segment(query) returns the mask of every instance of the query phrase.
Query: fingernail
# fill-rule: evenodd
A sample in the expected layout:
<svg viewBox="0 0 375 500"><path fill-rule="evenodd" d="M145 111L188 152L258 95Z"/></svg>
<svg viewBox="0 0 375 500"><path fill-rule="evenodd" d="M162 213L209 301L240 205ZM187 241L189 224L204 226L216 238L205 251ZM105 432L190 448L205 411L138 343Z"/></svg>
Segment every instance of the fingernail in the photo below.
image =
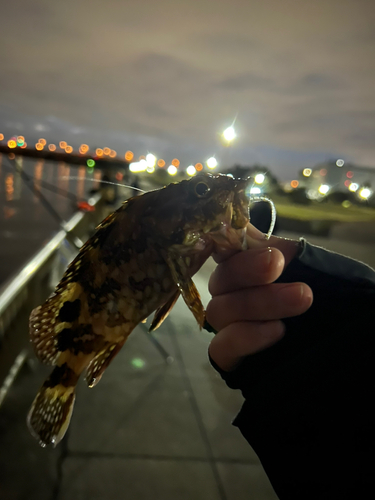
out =
<svg viewBox="0 0 375 500"><path fill-rule="evenodd" d="M305 301L308 302L313 300L313 294L312 290L308 287L301 285L303 289L303 290L302 294Z"/></svg>
<svg viewBox="0 0 375 500"><path fill-rule="evenodd" d="M313 295L311 289L303 283L293 283L287 284L285 286L278 290L278 293L282 295L288 294L287 299L290 305L301 305L312 301Z"/></svg>
<svg viewBox="0 0 375 500"><path fill-rule="evenodd" d="M281 288L279 288L277 293L283 296L284 300L287 293L288 295L287 299L290 304L290 302L298 304L301 300L304 294L304 287L302 284L294 283L290 283L288 284L284 284L286 285Z"/></svg>
<svg viewBox="0 0 375 500"><path fill-rule="evenodd" d="M273 253L271 248L267 246L267 248L260 249L256 255L254 256L255 264L259 263L260 264L264 265L264 264L268 267L270 264L272 259Z"/></svg>
<svg viewBox="0 0 375 500"><path fill-rule="evenodd" d="M285 324L280 320L270 322L266 322L264 325L264 331L262 331L262 335L270 337L277 339L284 336L286 329ZM269 326L272 325L272 328Z"/></svg>

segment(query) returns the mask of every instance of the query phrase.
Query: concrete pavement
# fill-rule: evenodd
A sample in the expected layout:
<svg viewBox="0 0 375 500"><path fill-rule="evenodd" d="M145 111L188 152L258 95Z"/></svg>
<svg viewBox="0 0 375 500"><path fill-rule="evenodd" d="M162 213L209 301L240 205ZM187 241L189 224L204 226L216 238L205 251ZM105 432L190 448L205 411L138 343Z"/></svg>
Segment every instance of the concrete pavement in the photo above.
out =
<svg viewBox="0 0 375 500"><path fill-rule="evenodd" d="M28 432L25 421L28 408L49 369L38 364L35 371L25 368L13 387L0 412L0 498L6 500L87 500L153 499L238 500L253 498L260 500L273 500L277 498L255 454L231 422L242 405L242 397L239 392L230 390L212 368L207 360L207 348L212 334L199 331L192 315L180 299L170 316L156 333L158 339L174 358L173 364L167 364L143 331L139 328L135 330L96 388L88 389L82 380L79 386L76 404L68 434L56 449L41 448ZM205 304L208 300L207 281L214 264L210 261L195 279Z"/></svg>
<svg viewBox="0 0 375 500"><path fill-rule="evenodd" d="M76 405L69 432L57 449L42 449L29 434L25 422L27 411L40 385L50 370L38 363L33 368L25 367L9 393L0 412L0 500L85 500L150 499L239 500L253 498L260 500L273 500L277 498L255 454L230 422L243 404L240 392L230 390L211 367L207 358L207 347L212 334L199 331L191 314L180 299L170 316L155 335L175 360L168 365L140 327L134 332L97 387L88 390L83 381L79 385ZM350 241L343 236L350 229L333 239L307 237L309 241L358 259L375 266L372 238L366 237L368 241ZM195 279L205 304L209 299L206 282L214 264L209 261ZM301 236L284 232L283 236L296 237Z"/></svg>

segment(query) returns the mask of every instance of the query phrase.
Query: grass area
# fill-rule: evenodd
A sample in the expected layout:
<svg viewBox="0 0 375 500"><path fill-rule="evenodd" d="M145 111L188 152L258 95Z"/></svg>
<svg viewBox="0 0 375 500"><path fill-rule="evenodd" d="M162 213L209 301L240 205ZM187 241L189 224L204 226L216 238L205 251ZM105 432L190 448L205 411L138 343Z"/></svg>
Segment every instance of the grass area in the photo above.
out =
<svg viewBox="0 0 375 500"><path fill-rule="evenodd" d="M270 196L275 204L278 216L292 219L305 221L312 220L322 220L336 222L364 222L375 221L375 208L363 206L352 205L346 209L340 204L336 204L328 202L319 203L315 202L309 205L296 204L286 198L277 196Z"/></svg>

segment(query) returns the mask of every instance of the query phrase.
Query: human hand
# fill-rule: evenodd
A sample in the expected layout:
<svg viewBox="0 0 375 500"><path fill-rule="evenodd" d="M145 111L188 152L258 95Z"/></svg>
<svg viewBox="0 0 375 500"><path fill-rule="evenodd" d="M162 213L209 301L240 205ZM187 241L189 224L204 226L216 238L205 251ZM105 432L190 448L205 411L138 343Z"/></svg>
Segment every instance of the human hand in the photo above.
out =
<svg viewBox="0 0 375 500"><path fill-rule="evenodd" d="M214 362L224 371L232 371L243 357L250 355L269 347L281 339L284 334L284 324L280 319L299 315L305 312L312 304L312 291L305 283L277 284L273 283L281 274L286 265L293 259L298 250L298 241L273 236L268 240L250 223L247 229L248 250L236 253L218 249L215 259L219 264L210 277L209 288L212 298L207 307L206 316L207 320L218 332L210 344L209 353Z"/></svg>

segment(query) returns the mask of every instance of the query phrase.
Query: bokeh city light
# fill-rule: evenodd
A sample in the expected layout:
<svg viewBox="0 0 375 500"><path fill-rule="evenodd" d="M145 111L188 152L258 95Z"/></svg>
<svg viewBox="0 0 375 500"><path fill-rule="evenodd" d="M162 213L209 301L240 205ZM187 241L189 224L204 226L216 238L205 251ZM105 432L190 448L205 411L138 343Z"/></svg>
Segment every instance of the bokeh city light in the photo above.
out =
<svg viewBox="0 0 375 500"><path fill-rule="evenodd" d="M172 165L170 165L167 170L169 175L173 175L172 176L176 175L178 170L176 166Z"/></svg>
<svg viewBox="0 0 375 500"><path fill-rule="evenodd" d="M215 157L210 157L206 162L208 168L213 169L217 167L218 163Z"/></svg>
<svg viewBox="0 0 375 500"><path fill-rule="evenodd" d="M197 172L195 167L192 165L191 165L187 167L186 171L187 175L192 176L194 176L196 173Z"/></svg>

